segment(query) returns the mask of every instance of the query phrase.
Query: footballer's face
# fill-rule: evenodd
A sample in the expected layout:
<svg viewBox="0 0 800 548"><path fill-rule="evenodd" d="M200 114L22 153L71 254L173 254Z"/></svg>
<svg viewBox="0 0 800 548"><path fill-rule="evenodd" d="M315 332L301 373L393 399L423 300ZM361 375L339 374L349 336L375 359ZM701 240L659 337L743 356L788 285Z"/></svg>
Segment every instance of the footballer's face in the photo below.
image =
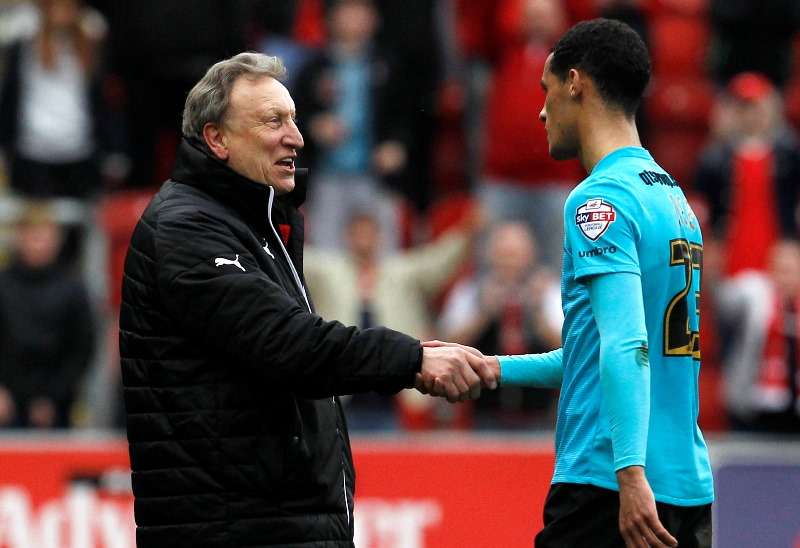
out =
<svg viewBox="0 0 800 548"><path fill-rule="evenodd" d="M550 154L555 160L563 160L575 158L578 153L577 125L579 105L576 100L574 87L570 77L574 70L570 70L570 75L563 81L549 70L552 59L552 53L546 60L541 81L542 88L545 92L545 101L538 118L545 124Z"/></svg>

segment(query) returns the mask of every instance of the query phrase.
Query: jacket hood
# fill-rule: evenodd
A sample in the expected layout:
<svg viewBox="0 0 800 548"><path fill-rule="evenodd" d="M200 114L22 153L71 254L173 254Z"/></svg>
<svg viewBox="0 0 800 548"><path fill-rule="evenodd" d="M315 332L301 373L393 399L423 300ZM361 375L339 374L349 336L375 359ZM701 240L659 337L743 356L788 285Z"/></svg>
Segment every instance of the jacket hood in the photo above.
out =
<svg viewBox="0 0 800 548"><path fill-rule="evenodd" d="M194 140L184 138L178 149L175 167L172 174L173 180L197 187L238 212L251 224L263 228L267 222L267 211L271 187L254 181L235 172L223 162L215 158ZM295 175L295 188L289 193L275 197L275 203L287 205L297 209L305 202L307 185L306 171L298 169Z"/></svg>

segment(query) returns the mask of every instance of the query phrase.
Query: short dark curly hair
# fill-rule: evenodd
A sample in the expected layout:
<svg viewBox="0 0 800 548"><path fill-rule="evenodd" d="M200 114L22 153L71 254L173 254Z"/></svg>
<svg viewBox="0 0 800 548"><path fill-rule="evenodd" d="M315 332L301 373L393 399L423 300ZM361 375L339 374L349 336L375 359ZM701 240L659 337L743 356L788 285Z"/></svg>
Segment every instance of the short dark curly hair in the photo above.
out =
<svg viewBox="0 0 800 548"><path fill-rule="evenodd" d="M595 83L602 98L609 104L619 107L628 115L635 114L650 78L651 66L648 50L640 36L627 24L613 20L599 18L578 23L566 32L554 46L550 67L550 71L562 81L566 79L568 71L573 68L585 71Z"/></svg>

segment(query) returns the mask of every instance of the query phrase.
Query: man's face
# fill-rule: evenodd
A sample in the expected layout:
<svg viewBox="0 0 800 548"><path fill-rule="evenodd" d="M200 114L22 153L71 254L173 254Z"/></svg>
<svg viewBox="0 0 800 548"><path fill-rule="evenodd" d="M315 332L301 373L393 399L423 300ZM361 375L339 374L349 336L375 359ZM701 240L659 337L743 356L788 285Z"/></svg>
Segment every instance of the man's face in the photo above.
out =
<svg viewBox="0 0 800 548"><path fill-rule="evenodd" d="M489 251L489 260L492 273L501 281L508 284L519 283L530 270L535 261L535 245L528 228L520 223L509 223L496 227L491 236Z"/></svg>
<svg viewBox="0 0 800 548"><path fill-rule="evenodd" d="M549 44L563 31L564 21L564 15L562 2L555 0L525 0L523 8L522 30L529 39L537 40Z"/></svg>
<svg viewBox="0 0 800 548"><path fill-rule="evenodd" d="M752 101L735 101L734 105L736 117L739 125L738 130L741 135L750 137L763 138L767 138L771 132L775 118L770 98L761 98L763 99Z"/></svg>
<svg viewBox="0 0 800 548"><path fill-rule="evenodd" d="M570 94L570 82L568 77L563 82L549 70L552 58L552 53L545 62L541 83L542 87L545 92L545 102L538 118L544 123L547 135L550 155L557 160L563 160L575 158L578 152L577 126L578 108L576 102Z"/></svg>
<svg viewBox="0 0 800 548"><path fill-rule="evenodd" d="M376 255L380 242L380 229L376 220L369 216L358 216L351 220L347 229L347 235L348 245L351 253L357 257L364 258L370 258Z"/></svg>
<svg viewBox="0 0 800 548"><path fill-rule="evenodd" d="M23 263L28 267L39 268L55 263L61 248L62 236L61 229L56 223L47 221L33 224L23 224L18 228L17 243L18 252Z"/></svg>
<svg viewBox="0 0 800 548"><path fill-rule="evenodd" d="M365 2L347 1L335 6L331 15L330 26L330 32L334 41L344 41L350 43L366 44L373 36L377 23L377 16L372 6Z"/></svg>
<svg viewBox="0 0 800 548"><path fill-rule="evenodd" d="M230 168L247 178L273 187L278 195L290 192L295 187L295 159L298 151L305 144L295 121L295 105L287 89L279 81L267 76L255 78L240 77L233 85L230 105L220 128L227 150L227 161Z"/></svg>

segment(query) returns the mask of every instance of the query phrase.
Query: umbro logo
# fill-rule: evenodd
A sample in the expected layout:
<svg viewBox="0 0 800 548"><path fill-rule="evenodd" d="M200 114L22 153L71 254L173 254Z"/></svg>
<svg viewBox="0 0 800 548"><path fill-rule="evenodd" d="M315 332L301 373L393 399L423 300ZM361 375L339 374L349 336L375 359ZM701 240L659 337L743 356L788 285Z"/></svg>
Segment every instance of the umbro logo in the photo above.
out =
<svg viewBox="0 0 800 548"><path fill-rule="evenodd" d="M231 260L224 258L219 257L215 259L215 266L218 267L225 265L233 265L239 268L243 271L246 269L240 264L239 259L239 255L236 253L235 260Z"/></svg>

